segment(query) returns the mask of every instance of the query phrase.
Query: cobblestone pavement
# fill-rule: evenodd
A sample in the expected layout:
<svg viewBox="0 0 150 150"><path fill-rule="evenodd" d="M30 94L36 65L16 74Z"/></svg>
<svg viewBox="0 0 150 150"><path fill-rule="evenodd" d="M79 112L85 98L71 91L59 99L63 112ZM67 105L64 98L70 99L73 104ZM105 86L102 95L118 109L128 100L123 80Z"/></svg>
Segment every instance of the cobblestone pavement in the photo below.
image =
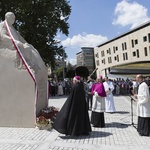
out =
<svg viewBox="0 0 150 150"><path fill-rule="evenodd" d="M71 137L67 137L61 134L54 130L50 131L43 130L39 130L35 128L14 128L0 127L0 150L96 150L98 149L105 150L150 150L150 137L139 136L135 128L132 124L131 106L130 97L126 96L114 96L116 109L116 113L110 114L112 113L105 113L105 118L106 128L92 128L92 133L88 136ZM49 105L54 107L61 108L67 97L54 97L49 100ZM136 111L136 106L137 105L133 104L133 121L136 127L137 120ZM91 113L89 110L89 115Z"/></svg>

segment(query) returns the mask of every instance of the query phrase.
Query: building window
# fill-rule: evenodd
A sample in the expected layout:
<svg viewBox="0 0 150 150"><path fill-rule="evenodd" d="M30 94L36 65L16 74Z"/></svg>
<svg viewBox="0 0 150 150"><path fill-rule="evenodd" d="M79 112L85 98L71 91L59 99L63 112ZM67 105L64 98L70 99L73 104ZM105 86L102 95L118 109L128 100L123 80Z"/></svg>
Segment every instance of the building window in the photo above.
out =
<svg viewBox="0 0 150 150"><path fill-rule="evenodd" d="M95 57L99 58L98 52L96 55L95 53Z"/></svg>
<svg viewBox="0 0 150 150"><path fill-rule="evenodd" d="M128 60L128 55L129 54L125 53L126 60Z"/></svg>
<svg viewBox="0 0 150 150"><path fill-rule="evenodd" d="M124 43L122 43L122 50L124 50Z"/></svg>
<svg viewBox="0 0 150 150"><path fill-rule="evenodd" d="M136 52L133 52L133 57L136 56Z"/></svg>
<svg viewBox="0 0 150 150"><path fill-rule="evenodd" d="M116 52L118 49L118 47L116 47Z"/></svg>
<svg viewBox="0 0 150 150"><path fill-rule="evenodd" d="M103 58L102 63L105 64L105 59L104 60Z"/></svg>
<svg viewBox="0 0 150 150"><path fill-rule="evenodd" d="M125 60L125 54L123 52L123 60Z"/></svg>
<svg viewBox="0 0 150 150"><path fill-rule="evenodd" d="M119 55L117 55L117 60L119 63Z"/></svg>
<svg viewBox="0 0 150 150"><path fill-rule="evenodd" d="M111 54L111 52L110 47L107 51L107 54Z"/></svg>
<svg viewBox="0 0 150 150"><path fill-rule="evenodd" d="M148 35L148 41L150 44L150 32Z"/></svg>
<svg viewBox="0 0 150 150"><path fill-rule="evenodd" d="M115 62L117 59L116 55L114 58Z"/></svg>
<svg viewBox="0 0 150 150"><path fill-rule="evenodd" d="M108 63L112 63L111 57L108 57Z"/></svg>
<svg viewBox="0 0 150 150"><path fill-rule="evenodd" d="M147 47L144 47L144 50L145 56L148 56Z"/></svg>
<svg viewBox="0 0 150 150"><path fill-rule="evenodd" d="M138 44L138 40L136 38L135 43L135 45Z"/></svg>
<svg viewBox="0 0 150 150"><path fill-rule="evenodd" d="M127 48L126 42L122 43L122 50L126 50Z"/></svg>
<svg viewBox="0 0 150 150"><path fill-rule="evenodd" d="M147 36L144 36L143 38L143 42L146 42L147 40Z"/></svg>
<svg viewBox="0 0 150 150"><path fill-rule="evenodd" d="M139 50L138 49L136 50L137 54L137 58L139 58Z"/></svg>
<svg viewBox="0 0 150 150"><path fill-rule="evenodd" d="M104 51L105 50L101 51L101 56L104 57L105 56Z"/></svg>
<svg viewBox="0 0 150 150"><path fill-rule="evenodd" d="M109 47L109 54L111 54L111 49Z"/></svg>
<svg viewBox="0 0 150 150"><path fill-rule="evenodd" d="M99 66L99 60L96 61L97 66Z"/></svg>
<svg viewBox="0 0 150 150"><path fill-rule="evenodd" d="M113 51L115 54L115 47L113 45Z"/></svg>
<svg viewBox="0 0 150 150"><path fill-rule="evenodd" d="M134 48L134 40L131 40L132 48Z"/></svg>
<svg viewBox="0 0 150 150"><path fill-rule="evenodd" d="M123 60L128 60L128 54L127 53L123 53Z"/></svg>
<svg viewBox="0 0 150 150"><path fill-rule="evenodd" d="M127 46L125 41L124 44L125 50L127 50Z"/></svg>

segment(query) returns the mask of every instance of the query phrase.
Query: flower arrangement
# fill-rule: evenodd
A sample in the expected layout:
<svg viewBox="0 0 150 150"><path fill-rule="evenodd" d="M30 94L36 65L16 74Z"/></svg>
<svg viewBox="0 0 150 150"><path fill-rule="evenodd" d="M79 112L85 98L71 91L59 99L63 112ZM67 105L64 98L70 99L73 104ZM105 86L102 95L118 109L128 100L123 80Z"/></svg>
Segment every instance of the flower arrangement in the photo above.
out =
<svg viewBox="0 0 150 150"><path fill-rule="evenodd" d="M57 112L58 114L58 109L52 106L50 107L48 107L42 110L39 116L39 117L36 118L36 126L40 129L42 129L51 130L53 126L53 124L56 118Z"/></svg>

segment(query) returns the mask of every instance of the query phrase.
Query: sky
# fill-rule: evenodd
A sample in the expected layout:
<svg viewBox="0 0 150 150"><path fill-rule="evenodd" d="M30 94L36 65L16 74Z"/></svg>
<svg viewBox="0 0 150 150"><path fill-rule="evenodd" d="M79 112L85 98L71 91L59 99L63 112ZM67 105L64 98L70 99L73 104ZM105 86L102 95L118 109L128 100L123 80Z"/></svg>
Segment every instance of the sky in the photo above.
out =
<svg viewBox="0 0 150 150"><path fill-rule="evenodd" d="M63 35L59 33L56 38L61 41L61 43L65 48L65 53L66 51L68 58L65 60L73 65L77 64L76 63L76 53L80 52L81 51L81 47L95 47L124 33L148 21L150 21L150 1L148 0L70 0L69 4L71 7L71 14L68 21L69 25L69 35L67 36Z"/></svg>

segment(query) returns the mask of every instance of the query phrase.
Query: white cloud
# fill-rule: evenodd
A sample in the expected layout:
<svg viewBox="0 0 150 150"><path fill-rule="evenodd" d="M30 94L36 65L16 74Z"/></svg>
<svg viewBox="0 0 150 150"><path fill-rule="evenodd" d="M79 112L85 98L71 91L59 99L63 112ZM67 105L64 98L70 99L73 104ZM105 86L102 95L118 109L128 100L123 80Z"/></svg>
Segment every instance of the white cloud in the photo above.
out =
<svg viewBox="0 0 150 150"><path fill-rule="evenodd" d="M113 24L116 25L126 26L127 25L131 25L131 28L133 28L149 20L150 20L149 16L148 18L148 13L146 12L148 12L147 8L146 8L138 3L136 2L134 2L130 3L126 1L128 0L124 0L117 4L114 14L115 12L116 19L113 20Z"/></svg>
<svg viewBox="0 0 150 150"><path fill-rule="evenodd" d="M55 37L56 40L60 41L61 35L62 34L58 33L57 34Z"/></svg>
<svg viewBox="0 0 150 150"><path fill-rule="evenodd" d="M76 65L76 59L75 58L71 58L67 61L73 65Z"/></svg>
<svg viewBox="0 0 150 150"><path fill-rule="evenodd" d="M107 37L106 37L99 35L89 34L83 33L82 35L80 34L76 35L71 38L67 38L66 40L62 41L62 45L65 47L95 47L100 44L108 40Z"/></svg>
<svg viewBox="0 0 150 150"><path fill-rule="evenodd" d="M88 34L84 32L84 33L76 35L71 38L67 38L66 40L61 41L61 43L65 48L66 52L68 56L67 62L68 61L73 65L77 64L76 63L76 59L72 57L76 57L76 53L78 53L81 49L81 47L95 47L99 45L104 42L108 41L108 38L101 35Z"/></svg>

